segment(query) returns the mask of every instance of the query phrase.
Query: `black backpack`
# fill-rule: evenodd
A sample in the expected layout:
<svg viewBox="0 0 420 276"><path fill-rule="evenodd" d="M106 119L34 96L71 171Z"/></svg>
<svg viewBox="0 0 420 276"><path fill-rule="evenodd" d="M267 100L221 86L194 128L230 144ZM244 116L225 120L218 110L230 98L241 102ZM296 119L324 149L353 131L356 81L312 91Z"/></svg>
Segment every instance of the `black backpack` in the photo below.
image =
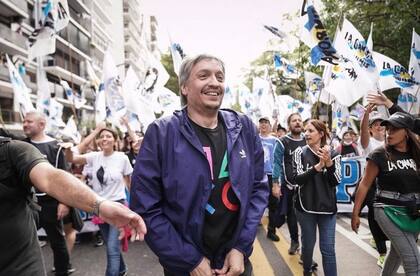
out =
<svg viewBox="0 0 420 276"><path fill-rule="evenodd" d="M39 216L38 211L40 210L40 206L37 204L37 200L35 194L34 188L32 186L31 191L26 191L18 185L7 185L4 181L12 179L16 179L14 170L11 166L8 147L11 140L11 138L4 137L0 136L0 200L16 197L26 198L27 203L30 208L33 217L36 225L37 229L39 228Z"/></svg>

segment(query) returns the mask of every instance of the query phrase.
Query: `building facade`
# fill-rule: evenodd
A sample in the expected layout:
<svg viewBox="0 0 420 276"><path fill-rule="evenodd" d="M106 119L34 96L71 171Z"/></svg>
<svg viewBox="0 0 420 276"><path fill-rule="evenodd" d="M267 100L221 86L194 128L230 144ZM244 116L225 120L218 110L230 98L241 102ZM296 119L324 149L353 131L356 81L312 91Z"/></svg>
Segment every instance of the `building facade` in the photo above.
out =
<svg viewBox="0 0 420 276"><path fill-rule="evenodd" d="M59 32L56 41L56 52L43 58L43 65L47 74L51 94L64 105L63 118L65 120L74 113L70 103L66 98L64 90L60 84L60 80L66 80L74 92L83 94L88 102L75 115L84 122L92 121L94 112L94 92L89 84L89 79L86 68L89 61L99 78L101 77L103 57L107 48L111 49L113 57L122 77L127 67L131 65L141 78L146 70L142 47L153 49L151 35L147 37L142 34L143 22L145 17L141 14L141 8L139 0L124 0L120 1L106 0L68 0L70 19L68 26ZM21 117L13 111L13 90L5 60L5 54L9 55L16 67L23 65L26 71L22 76L26 86L32 90L31 97L35 104L37 91L36 78L37 62L28 60L27 39L34 30L35 20L33 16L34 0L0 0L0 53L1 57L0 72L0 106L2 118L8 128L13 129L21 129Z"/></svg>

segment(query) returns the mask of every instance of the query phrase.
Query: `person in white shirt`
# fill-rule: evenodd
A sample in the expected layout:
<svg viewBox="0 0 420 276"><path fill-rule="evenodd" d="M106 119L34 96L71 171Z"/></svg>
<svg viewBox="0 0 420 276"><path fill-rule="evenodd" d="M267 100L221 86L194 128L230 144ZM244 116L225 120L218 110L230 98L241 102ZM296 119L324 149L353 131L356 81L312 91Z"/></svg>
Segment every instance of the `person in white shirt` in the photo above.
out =
<svg viewBox="0 0 420 276"><path fill-rule="evenodd" d="M375 149L384 145L385 141L385 127L380 125L385 118L383 115L378 112L373 110L375 106L374 104L369 104L366 109L360 125L360 140L359 144L362 154L365 156L369 155ZM383 267L387 250L385 242L388 239L379 226L374 218L373 200L375 195L376 186L374 183L370 188L363 204L364 205L368 206L368 224L373 237L372 245L376 245L376 249L380 255L378 258L377 263L380 267Z"/></svg>
<svg viewBox="0 0 420 276"><path fill-rule="evenodd" d="M66 156L69 162L80 164L86 164L90 166L92 173L92 178L91 182L92 188L98 195L107 200L123 203L126 201L126 194L125 189L130 189L131 175L133 170L127 156L122 152L115 151L117 139L117 135L115 131L109 128L102 128L98 133L99 140L98 144L102 151L96 152L91 152L81 155L76 155L68 149ZM106 276L117 275L126 275L127 269L122 256L118 237L120 233L118 229L108 223L104 223L99 225L104 240L107 247L107 265Z"/></svg>

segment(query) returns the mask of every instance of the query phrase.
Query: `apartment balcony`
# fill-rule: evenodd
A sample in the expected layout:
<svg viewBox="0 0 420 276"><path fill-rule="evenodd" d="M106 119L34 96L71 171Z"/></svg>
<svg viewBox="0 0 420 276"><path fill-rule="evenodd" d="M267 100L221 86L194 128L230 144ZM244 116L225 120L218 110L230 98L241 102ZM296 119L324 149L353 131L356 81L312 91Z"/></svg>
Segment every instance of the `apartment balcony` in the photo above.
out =
<svg viewBox="0 0 420 276"><path fill-rule="evenodd" d="M20 17L27 18L29 17L27 5L27 1L25 0L0 0L0 16L3 17Z"/></svg>
<svg viewBox="0 0 420 276"><path fill-rule="evenodd" d="M80 76L81 75L85 75L81 73L78 75L68 70L68 64L67 67L65 62L61 61L57 58L52 58L54 59L46 60L44 63L44 67L45 71L69 82L73 82L75 84L79 86L83 85L83 84L88 81L84 78Z"/></svg>
<svg viewBox="0 0 420 276"><path fill-rule="evenodd" d="M88 36L90 37L91 23L90 19L87 19L85 18L80 14L75 13L71 8L70 11L70 19L71 23L77 27Z"/></svg>
<svg viewBox="0 0 420 276"><path fill-rule="evenodd" d="M112 38L107 31L107 28L103 28L105 27L99 23L101 22L95 19L92 19L92 34L94 38L96 36L101 38L101 40L106 41L108 41L108 43L113 42L113 40Z"/></svg>
<svg viewBox="0 0 420 276"><path fill-rule="evenodd" d="M112 24L112 21L108 14L103 8L101 5L101 1L95 0L93 0L93 8L94 12L98 16L93 18L99 18L103 20L105 24Z"/></svg>
<svg viewBox="0 0 420 276"><path fill-rule="evenodd" d="M78 55L89 60L90 60L90 36L86 36L86 34L78 29L76 26L70 23L67 27L59 32L57 38L57 47L60 45L66 49L70 48L73 51Z"/></svg>
<svg viewBox="0 0 420 276"><path fill-rule="evenodd" d="M140 15L140 6L136 3L132 1L128 0L124 0L123 5L123 11L126 13L131 13L131 14L134 18L138 18Z"/></svg>
<svg viewBox="0 0 420 276"><path fill-rule="evenodd" d="M20 55L27 56L27 53L26 38L21 35L18 33L14 32L9 28L6 25L0 24L0 51L8 53L10 55Z"/></svg>
<svg viewBox="0 0 420 276"><path fill-rule="evenodd" d="M126 37L124 45L126 51L129 52L139 53L141 50L137 43L134 39L130 37Z"/></svg>
<svg viewBox="0 0 420 276"><path fill-rule="evenodd" d="M91 7L91 0L68 0L68 5L75 9L77 12L82 13L91 14L90 5Z"/></svg>

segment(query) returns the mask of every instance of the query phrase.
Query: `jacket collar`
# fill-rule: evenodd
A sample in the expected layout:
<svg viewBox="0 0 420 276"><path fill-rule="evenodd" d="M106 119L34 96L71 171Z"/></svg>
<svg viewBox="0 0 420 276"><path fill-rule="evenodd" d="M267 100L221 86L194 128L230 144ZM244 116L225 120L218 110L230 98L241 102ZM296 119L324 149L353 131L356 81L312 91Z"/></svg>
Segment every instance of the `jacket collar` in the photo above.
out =
<svg viewBox="0 0 420 276"><path fill-rule="evenodd" d="M227 139L227 147L229 152L232 147L233 143L238 139L242 126L239 117L238 113L232 110L228 109L221 109L218 113L219 118L221 117L226 127ZM204 153L202 147L201 143L192 126L188 118L187 109L186 107L181 110L174 113L175 116L179 118L180 124L180 130L183 136L199 151Z"/></svg>

